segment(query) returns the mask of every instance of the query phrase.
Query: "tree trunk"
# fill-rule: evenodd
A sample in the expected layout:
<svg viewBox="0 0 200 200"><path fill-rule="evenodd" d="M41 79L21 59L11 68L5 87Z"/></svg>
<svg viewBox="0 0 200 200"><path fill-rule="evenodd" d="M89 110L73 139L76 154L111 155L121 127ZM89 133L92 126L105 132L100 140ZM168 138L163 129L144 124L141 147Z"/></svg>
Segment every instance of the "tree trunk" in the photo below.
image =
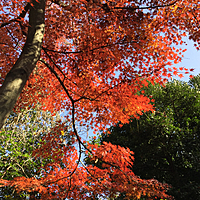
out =
<svg viewBox="0 0 200 200"><path fill-rule="evenodd" d="M0 89L0 127L1 129L6 119L12 110L20 94L36 64L40 57L41 50L45 27L45 22L44 24L45 18L44 16L45 12L45 4L46 0L32 0L30 5L29 24L30 25L28 31L27 39L19 58L13 67L9 72L6 77L3 84Z"/></svg>

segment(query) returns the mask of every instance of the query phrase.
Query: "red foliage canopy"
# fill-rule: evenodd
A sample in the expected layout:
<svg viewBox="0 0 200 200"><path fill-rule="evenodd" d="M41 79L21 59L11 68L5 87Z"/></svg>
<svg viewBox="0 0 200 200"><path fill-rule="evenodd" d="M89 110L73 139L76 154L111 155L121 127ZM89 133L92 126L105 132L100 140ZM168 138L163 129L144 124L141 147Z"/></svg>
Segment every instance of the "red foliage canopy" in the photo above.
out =
<svg viewBox="0 0 200 200"><path fill-rule="evenodd" d="M49 146L34 152L39 156L51 155L56 157L55 161L44 173L42 179L20 177L10 181L1 181L5 184L13 186L19 191L26 190L30 192L37 191L41 193L43 198L56 198L50 195L54 192L58 198L71 197L75 199L85 199L90 196L116 194L116 190L120 192L126 192L130 198L140 197L141 194L150 196L164 196L165 187L155 181L145 181L137 177L129 170L130 154L129 150L107 144L99 147L87 145L82 141L76 128L78 125L100 129L120 121L126 123L131 115L136 117L143 111L149 111L153 109L148 98L138 94L142 86L148 86L148 81L162 83L173 74L181 76L188 69L174 67L182 58L182 53L186 50L174 46L183 44L183 37L187 35L194 41L197 49L199 49L200 41L199 21L200 17L200 7L199 0L145 0L141 1L115 0L106 1L98 0L34 0L26 1L2 0L0 4L0 32L1 36L0 40L1 80L0 96L3 100L7 85L8 73L14 65L14 74L12 78L14 91L18 84L24 81L25 86L20 85L18 92L20 96L15 107L16 111L23 106L33 105L38 101L42 103L44 109L54 112L65 110L67 119L73 123L73 131L69 134L76 135L79 146L89 149L94 161L100 159L105 165L104 170L93 166L79 167L76 161L80 162L80 157L74 148L67 146L60 149L65 155L61 158L58 151L49 153L47 149L55 145L55 134L61 134L59 130L45 139L49 141ZM45 35L40 29L43 25L40 14L44 11L43 4L45 4ZM27 74L26 78L20 78L22 73L16 70L23 69L23 73ZM60 160L66 164L66 168L62 169L59 164ZM0 111L4 112L5 108L0 99ZM17 99L17 95L12 102L12 109ZM9 89L11 98L13 93ZM34 46L36 42L40 45Z"/></svg>

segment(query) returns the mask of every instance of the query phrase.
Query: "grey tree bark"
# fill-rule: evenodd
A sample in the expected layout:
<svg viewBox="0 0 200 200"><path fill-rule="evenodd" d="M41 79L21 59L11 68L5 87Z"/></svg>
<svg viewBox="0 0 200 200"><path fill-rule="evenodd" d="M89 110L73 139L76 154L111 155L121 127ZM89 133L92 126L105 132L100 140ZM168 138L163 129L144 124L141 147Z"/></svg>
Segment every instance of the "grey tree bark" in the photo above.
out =
<svg viewBox="0 0 200 200"><path fill-rule="evenodd" d="M26 42L19 58L15 64L9 72L6 77L3 84L0 89L0 128L2 127L7 117L12 110L17 100L31 73L35 67L38 60L39 60L41 51L43 38L45 29L45 8L46 0L32 0L30 5L29 20L29 26L27 38Z"/></svg>

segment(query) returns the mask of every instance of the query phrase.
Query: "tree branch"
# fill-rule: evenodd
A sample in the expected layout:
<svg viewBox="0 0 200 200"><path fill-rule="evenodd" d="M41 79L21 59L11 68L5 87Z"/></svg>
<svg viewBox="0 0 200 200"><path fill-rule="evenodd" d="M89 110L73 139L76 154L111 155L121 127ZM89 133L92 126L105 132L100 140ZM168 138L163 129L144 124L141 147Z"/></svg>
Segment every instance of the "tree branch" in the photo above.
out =
<svg viewBox="0 0 200 200"><path fill-rule="evenodd" d="M0 89L0 128L2 127L6 119L9 115L16 103L18 98L22 91L31 73L35 67L38 60L40 56L45 27L44 20L45 8L46 0L32 0L31 3L34 6L30 6L29 21L29 26L27 39L20 56L17 61L13 67L9 72L5 78L3 84Z"/></svg>

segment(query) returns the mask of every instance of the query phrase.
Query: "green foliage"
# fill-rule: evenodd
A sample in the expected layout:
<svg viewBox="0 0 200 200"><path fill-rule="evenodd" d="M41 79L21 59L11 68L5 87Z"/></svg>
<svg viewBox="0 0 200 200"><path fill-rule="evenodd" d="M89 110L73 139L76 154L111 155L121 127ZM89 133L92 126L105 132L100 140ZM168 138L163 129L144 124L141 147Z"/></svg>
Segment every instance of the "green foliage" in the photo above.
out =
<svg viewBox="0 0 200 200"><path fill-rule="evenodd" d="M51 158L42 159L33 157L32 152L41 146L41 142L43 137L49 133L53 127L57 126L57 122L59 119L59 115L52 117L52 113L42 111L38 105L35 109L25 109L20 111L20 113L13 113L11 114L0 132L0 178L8 180L12 180L13 178L21 176L29 177L41 177L41 171L44 170L43 166L48 163L53 161ZM3 187L0 190L0 198L7 199L23 199L30 195L26 193L21 194L17 194L13 188ZM38 194L33 194L36 196Z"/></svg>
<svg viewBox="0 0 200 200"><path fill-rule="evenodd" d="M125 124L121 127L120 123L110 129L111 135L102 135L102 141L110 142L117 145L128 147L135 152L135 158L133 170L137 176L138 174L141 178L146 179L154 178L161 182L165 182L172 185L172 189L168 192L174 196L176 200L181 200L185 199L189 200L200 199L200 134L200 76L196 76L187 83L175 80L167 83L164 87L156 84L155 85L149 84L149 88L144 88L146 95L155 100L155 112L151 113L146 113L138 120L134 118L131 119L129 124Z"/></svg>

